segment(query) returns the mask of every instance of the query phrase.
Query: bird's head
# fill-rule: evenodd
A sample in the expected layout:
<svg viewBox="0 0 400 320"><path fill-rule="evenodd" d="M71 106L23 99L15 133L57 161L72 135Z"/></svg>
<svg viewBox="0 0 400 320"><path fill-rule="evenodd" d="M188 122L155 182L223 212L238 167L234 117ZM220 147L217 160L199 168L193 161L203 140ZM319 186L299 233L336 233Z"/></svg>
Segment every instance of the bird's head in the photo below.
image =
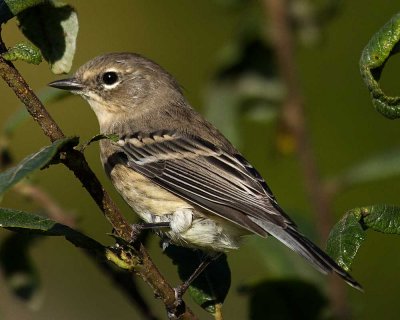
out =
<svg viewBox="0 0 400 320"><path fill-rule="evenodd" d="M96 114L101 125L108 122L117 120L115 118L130 116L148 111L154 107L159 107L175 101L183 99L181 88L175 79L166 71L154 62L137 54L131 53L111 53L96 57L79 68L74 75L70 78L55 81L50 83L49 86L60 89L67 90L82 97L87 100Z"/></svg>

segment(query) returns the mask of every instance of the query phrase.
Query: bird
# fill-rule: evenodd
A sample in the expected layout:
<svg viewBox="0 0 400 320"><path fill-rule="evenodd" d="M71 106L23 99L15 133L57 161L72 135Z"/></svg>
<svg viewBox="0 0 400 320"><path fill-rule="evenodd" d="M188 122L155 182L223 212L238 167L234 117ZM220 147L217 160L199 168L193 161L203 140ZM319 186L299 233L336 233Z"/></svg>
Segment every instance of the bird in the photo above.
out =
<svg viewBox="0 0 400 320"><path fill-rule="evenodd" d="M117 140L106 139L100 140L100 156L105 172L118 192L149 228L154 227L160 235L170 243L204 252L206 257L192 276L180 288L179 293L183 294L194 279L221 253L239 248L243 236L253 234L263 237L272 236L304 258L323 274L335 273L352 287L362 290L361 285L326 253L299 231L297 226L279 205L270 188L259 173L217 128L192 107L185 97L182 88L174 77L157 63L137 53L122 52L100 55L78 68L72 77L51 82L48 86L69 91L82 97L88 102L98 119L101 134L117 136Z"/></svg>

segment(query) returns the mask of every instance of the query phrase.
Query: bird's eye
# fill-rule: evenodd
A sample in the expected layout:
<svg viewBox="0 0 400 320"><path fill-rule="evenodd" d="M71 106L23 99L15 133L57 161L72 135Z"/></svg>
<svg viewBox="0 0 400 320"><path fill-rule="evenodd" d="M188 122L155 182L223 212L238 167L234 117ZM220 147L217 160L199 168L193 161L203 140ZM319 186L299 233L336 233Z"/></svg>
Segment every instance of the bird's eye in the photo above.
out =
<svg viewBox="0 0 400 320"><path fill-rule="evenodd" d="M115 84L118 80L118 74L116 72L110 71L111 72L106 72L102 75L102 79L103 83L107 85L111 85Z"/></svg>

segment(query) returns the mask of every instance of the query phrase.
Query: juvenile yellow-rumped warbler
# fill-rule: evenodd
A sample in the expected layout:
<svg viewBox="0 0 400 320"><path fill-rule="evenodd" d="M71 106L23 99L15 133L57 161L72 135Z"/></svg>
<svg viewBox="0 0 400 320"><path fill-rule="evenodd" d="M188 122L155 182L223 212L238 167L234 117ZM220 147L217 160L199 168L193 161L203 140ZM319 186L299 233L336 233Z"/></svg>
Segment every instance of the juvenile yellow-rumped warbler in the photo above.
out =
<svg viewBox="0 0 400 320"><path fill-rule="evenodd" d="M125 200L146 223L160 226L164 224L170 227L158 230L172 241L172 243L209 252L220 252L238 248L242 235L254 233L264 237L271 235L305 258L317 269L323 273L335 272L352 286L361 290L360 285L330 257L298 231L296 226L280 207L268 186L260 175L219 131L191 107L184 97L181 88L175 79L157 64L137 54L129 53L112 53L97 57L80 67L72 78L51 82L49 86L67 90L80 95L89 102L98 119L101 133L118 135L120 139L117 143L107 140L100 141L101 159L105 170L115 187Z"/></svg>

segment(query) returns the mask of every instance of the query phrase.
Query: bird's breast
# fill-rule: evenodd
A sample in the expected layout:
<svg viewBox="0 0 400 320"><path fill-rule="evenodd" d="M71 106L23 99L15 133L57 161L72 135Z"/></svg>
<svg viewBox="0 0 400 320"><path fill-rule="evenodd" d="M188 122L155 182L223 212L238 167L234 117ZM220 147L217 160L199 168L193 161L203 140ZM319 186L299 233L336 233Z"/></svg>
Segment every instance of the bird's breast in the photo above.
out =
<svg viewBox="0 0 400 320"><path fill-rule="evenodd" d="M170 192L160 187L141 174L122 164L116 164L110 172L110 178L114 186L124 199L134 210L143 219L147 222L152 222L149 214L160 216L169 215L180 209L188 208L192 208L192 206L184 200L179 198Z"/></svg>
<svg viewBox="0 0 400 320"><path fill-rule="evenodd" d="M160 229L158 233L162 234L168 237L172 243L188 247L201 249L208 251L224 251L238 248L240 237L247 233L246 230L238 227L227 220L203 209L195 206L176 196L172 193L160 187L146 177L121 163L115 165L109 172L110 179L117 190L124 199L141 218L147 223L164 222L170 222L170 228L164 229Z"/></svg>

